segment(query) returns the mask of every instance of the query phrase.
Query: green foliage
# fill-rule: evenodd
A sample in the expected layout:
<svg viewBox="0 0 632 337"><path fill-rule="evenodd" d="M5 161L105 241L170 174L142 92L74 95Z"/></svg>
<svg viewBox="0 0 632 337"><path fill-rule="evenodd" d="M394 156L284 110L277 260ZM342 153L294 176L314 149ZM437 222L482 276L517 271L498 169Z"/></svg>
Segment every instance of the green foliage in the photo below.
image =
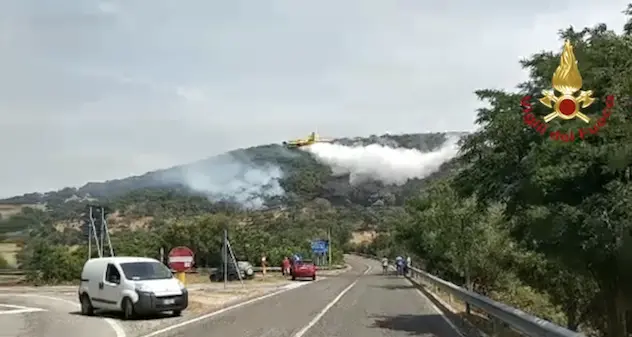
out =
<svg viewBox="0 0 632 337"><path fill-rule="evenodd" d="M40 238L33 238L17 257L23 269L27 270L27 279L35 284L48 283L57 283L75 280L80 276L81 270L85 257L80 250L71 250L69 246L50 244L46 239Z"/></svg>
<svg viewBox="0 0 632 337"><path fill-rule="evenodd" d="M49 218L45 212L41 210L28 207L23 207L20 213L17 214L6 219L0 219L0 234L4 234L24 230L24 229L35 228L50 224Z"/></svg>
<svg viewBox="0 0 632 337"><path fill-rule="evenodd" d="M5 269L10 267L9 263L6 260L1 254L0 257L0 269Z"/></svg>
<svg viewBox="0 0 632 337"><path fill-rule="evenodd" d="M478 110L477 121L479 129L462 141L458 172L435 184L407 203L407 211L411 219L398 222L397 230L390 234L423 259L423 264L432 273L576 330L612 337L627 337L631 324L629 312L632 308L632 234L632 170L632 101L628 98L632 88L632 51L631 20L626 26L624 35L618 35L601 25L579 32L569 29L561 32L562 38L570 40L574 46L584 88L592 90L599 102L583 110L595 122L604 106L604 96L616 96L615 107L606 125L596 134L590 134L584 139L566 143L549 139L524 124L520 101L526 95L539 98L541 90L550 89L552 75L559 63L559 54L542 51L521 63L532 74L529 80L519 86L519 94L489 89L477 91L477 96L490 105ZM581 120L549 122L549 131L575 129L587 126ZM533 114L542 117L551 111L534 100ZM379 237L372 245L362 249L377 252L384 249L384 239ZM626 14L632 14L632 4Z"/></svg>
<svg viewBox="0 0 632 337"><path fill-rule="evenodd" d="M563 143L543 138L524 126L518 101L523 94L536 95L548 86L549 79L559 60L557 55L541 53L522 63L531 73L531 79L522 85L521 95L490 91L478 91L479 97L490 102L492 107L479 110L478 119L481 129L464 141L464 160L468 167L460 172L456 184L462 195L476 195L482 204L502 201L506 206L504 212L513 238L517 243L542 256L544 262L539 271L546 277L525 279L535 288L549 293L554 301L564 308L569 326L575 328L583 321L587 321L608 336L622 336L626 325L621 313L632 309L632 294L628 286L632 281L630 232L632 228L629 206L631 199L630 168L632 164L632 125L630 115L632 104L627 98L632 89L631 72L632 40L630 36L618 36L601 25L581 32L566 30L561 35L573 42L586 89L593 89L597 98L610 94L617 97L616 105L606 127L582 141ZM582 121L554 122L551 129L581 127ZM584 111L593 116L598 116L603 103L594 105ZM537 104L534 109L535 115L544 115L547 109Z"/></svg>

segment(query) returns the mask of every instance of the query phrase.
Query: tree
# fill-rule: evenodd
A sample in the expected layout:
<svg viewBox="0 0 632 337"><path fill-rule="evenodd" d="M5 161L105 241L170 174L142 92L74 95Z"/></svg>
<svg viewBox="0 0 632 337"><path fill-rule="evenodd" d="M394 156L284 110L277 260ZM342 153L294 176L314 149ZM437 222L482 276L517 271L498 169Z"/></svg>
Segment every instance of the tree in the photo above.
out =
<svg viewBox="0 0 632 337"><path fill-rule="evenodd" d="M607 337L627 336L625 314L632 306L632 293L628 286L632 280L632 249L630 237L632 213L628 206L632 200L631 168L632 164L632 126L630 114L632 104L627 98L632 89L632 40L629 33L620 37L602 25L579 32L569 29L561 33L562 38L570 40L574 46L585 88L591 88L599 100L610 94L617 97L616 105L605 127L581 141L557 142L542 136L524 124L519 103L524 95L536 96L550 85L550 77L559 62L559 55L548 52L537 54L521 63L531 72L531 78L520 86L521 92L516 94L487 90L477 91L478 97L491 105L479 110L477 120L480 129L464 141L462 163L465 167L456 177L454 186L462 196L476 196L481 206L498 201L505 205L504 216L510 221L512 237L521 245L543 256L546 261L544 269L550 280L546 288L553 298L566 291L568 301L565 305L569 328L577 328L578 318L584 316ZM582 127L581 121L552 122L550 130ZM578 291L578 283L565 281L569 278L583 280L588 285L595 285L595 291ZM591 116L597 116L604 106L603 102L583 110ZM548 113L546 107L536 104L533 111L537 117ZM535 286L546 289L536 282Z"/></svg>

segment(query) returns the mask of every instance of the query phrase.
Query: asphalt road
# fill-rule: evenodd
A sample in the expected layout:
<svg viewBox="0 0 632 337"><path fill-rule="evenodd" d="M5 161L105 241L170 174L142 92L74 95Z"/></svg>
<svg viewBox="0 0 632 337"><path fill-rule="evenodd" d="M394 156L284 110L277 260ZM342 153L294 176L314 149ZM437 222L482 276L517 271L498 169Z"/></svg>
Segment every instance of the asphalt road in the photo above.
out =
<svg viewBox="0 0 632 337"><path fill-rule="evenodd" d="M96 317L85 317L78 314L78 308L75 303L48 296L31 294L0 294L0 337L56 337L79 336L102 337L113 337L120 336L110 320Z"/></svg>
<svg viewBox="0 0 632 337"><path fill-rule="evenodd" d="M20 294L0 293L0 337L63 337L70 336L111 337L189 337L212 336L265 337L334 337L351 336L374 337L434 336L439 337L460 337L429 300L419 293L408 281L401 277L381 275L381 267L377 261L352 256L347 259L353 269L339 275L320 278L317 282L306 281L302 286L260 299L213 314L197 317L185 316L175 319L158 318L150 322L144 320L125 322L115 318L79 316L75 292L70 292L67 298L58 294L54 297L35 293ZM162 324L144 324L155 322Z"/></svg>
<svg viewBox="0 0 632 337"><path fill-rule="evenodd" d="M354 267L351 271L302 287L273 296L218 315L167 331L151 335L151 337L185 337L216 336L263 337L334 337L351 336L374 337L401 337L413 335L424 335L442 337L458 337L459 335L434 308L429 300L421 295L407 280L399 277L381 275L381 267L378 262L357 257L350 257L347 262Z"/></svg>

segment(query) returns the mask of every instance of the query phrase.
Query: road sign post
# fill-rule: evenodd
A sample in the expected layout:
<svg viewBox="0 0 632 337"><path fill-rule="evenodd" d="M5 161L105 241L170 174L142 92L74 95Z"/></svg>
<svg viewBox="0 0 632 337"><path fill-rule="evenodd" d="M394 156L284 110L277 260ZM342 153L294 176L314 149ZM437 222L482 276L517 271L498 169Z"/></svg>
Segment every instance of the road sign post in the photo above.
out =
<svg viewBox="0 0 632 337"><path fill-rule="evenodd" d="M328 259L328 265L330 270L331 270L332 264L332 253L330 245L331 245L331 230L332 229L328 228L327 248L328 256L327 261Z"/></svg>
<svg viewBox="0 0 632 337"><path fill-rule="evenodd" d="M323 255L329 251L329 245L327 240L315 240L311 242L311 249L313 254L319 255Z"/></svg>
<svg viewBox="0 0 632 337"><path fill-rule="evenodd" d="M186 284L186 271L190 269L193 265L194 261L194 254L192 250L184 246L182 246L173 248L169 253L168 258L168 264L170 268L176 272L176 277L184 284Z"/></svg>

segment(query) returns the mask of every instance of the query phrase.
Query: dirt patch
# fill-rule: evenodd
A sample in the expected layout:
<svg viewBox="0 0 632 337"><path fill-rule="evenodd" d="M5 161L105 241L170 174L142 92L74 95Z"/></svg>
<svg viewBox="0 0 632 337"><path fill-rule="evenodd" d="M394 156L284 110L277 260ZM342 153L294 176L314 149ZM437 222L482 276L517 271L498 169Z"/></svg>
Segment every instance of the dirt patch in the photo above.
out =
<svg viewBox="0 0 632 337"><path fill-rule="evenodd" d="M350 243L355 244L364 244L373 242L374 240L377 236L377 232L374 230L366 230L368 231L363 231L353 232L352 234L352 238L350 239Z"/></svg>
<svg viewBox="0 0 632 337"><path fill-rule="evenodd" d="M248 287L250 288L238 289L232 289L225 291L204 290L190 291L190 303L188 309L189 310L196 313L203 313L216 310L236 301L245 300L262 295L273 290L269 288L256 288Z"/></svg>

